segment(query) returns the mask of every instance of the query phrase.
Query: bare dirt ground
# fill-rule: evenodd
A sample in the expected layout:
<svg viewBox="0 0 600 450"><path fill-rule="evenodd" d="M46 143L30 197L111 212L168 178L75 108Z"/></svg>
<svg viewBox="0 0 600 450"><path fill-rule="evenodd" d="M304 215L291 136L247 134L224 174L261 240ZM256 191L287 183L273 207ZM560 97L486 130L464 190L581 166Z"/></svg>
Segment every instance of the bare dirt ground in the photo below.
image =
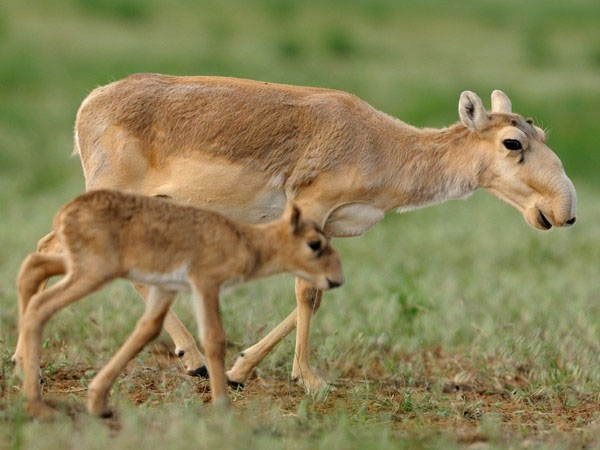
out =
<svg viewBox="0 0 600 450"><path fill-rule="evenodd" d="M517 367L514 374L501 380L486 378L475 364L446 355L439 348L426 353L426 376L420 380L407 381L396 377L380 378L381 368L376 364L369 367L353 368L335 381L330 392L313 402L313 412L317 414L329 414L341 409L351 413L360 410L368 416L383 418L395 429L409 435L418 434L425 430L450 435L460 443L469 444L487 441L487 434L482 432L482 424L492 418L503 431L525 437L524 444L530 439L546 441L566 436L580 436L574 441L584 446L593 444L588 436L596 436L600 428L600 404L596 396L569 394L553 397L542 390L530 396L518 395L519 389L530 383L527 365ZM195 401L210 403L209 380L185 376L177 359L165 344L159 342L151 347L151 357L146 358L143 363L137 360L131 363L114 388L111 401L116 407L117 414L103 423L117 434L120 429L118 398L124 398L134 404L156 409L169 402L169 396L186 383L190 388L189 395ZM67 414L76 422L78 417L85 413L86 382L96 373L98 367L75 365L59 367L45 375L44 397L49 403ZM300 404L307 398L302 388L287 380L254 376L246 385L244 389L230 392L233 407L242 413L253 402L262 401L276 407L285 415L296 415ZM438 376L441 372L445 374L441 384ZM365 389L371 393L364 395Z"/></svg>

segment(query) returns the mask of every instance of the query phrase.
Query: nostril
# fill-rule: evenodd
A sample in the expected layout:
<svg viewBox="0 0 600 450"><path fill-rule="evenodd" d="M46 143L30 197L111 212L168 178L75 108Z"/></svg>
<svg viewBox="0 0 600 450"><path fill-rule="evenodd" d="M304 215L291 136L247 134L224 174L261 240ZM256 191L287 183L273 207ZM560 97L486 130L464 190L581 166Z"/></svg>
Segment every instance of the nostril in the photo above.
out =
<svg viewBox="0 0 600 450"><path fill-rule="evenodd" d="M573 225L576 221L576 217L574 217L566 221L566 224L569 226Z"/></svg>

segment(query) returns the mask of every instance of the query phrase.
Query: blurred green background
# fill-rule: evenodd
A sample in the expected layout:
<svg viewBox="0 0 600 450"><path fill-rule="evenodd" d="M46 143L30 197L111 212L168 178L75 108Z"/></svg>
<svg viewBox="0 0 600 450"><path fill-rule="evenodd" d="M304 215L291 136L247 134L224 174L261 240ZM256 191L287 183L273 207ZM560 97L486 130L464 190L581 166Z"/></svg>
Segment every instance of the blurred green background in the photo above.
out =
<svg viewBox="0 0 600 450"><path fill-rule="evenodd" d="M457 102L461 90L476 91L488 105L491 90L500 88L509 94L516 111L532 117L550 130L550 143L562 159L570 175L595 183L600 163L598 115L600 106L600 3L596 1L456 1L450 2L374 0L274 0L218 1L86 0L20 1L4 0L0 5L0 201L3 208L15 198L28 198L77 183L82 186L78 160L67 158L72 148L72 127L77 106L92 88L137 72L157 72L173 74L212 74L335 88L352 92L381 110L419 126L445 126L457 120Z"/></svg>
<svg viewBox="0 0 600 450"><path fill-rule="evenodd" d="M473 199L400 216L391 215L364 238L339 241L348 281L347 286L329 295L313 326L315 366L329 379L356 374L359 366L367 378L374 363L380 376L400 377L402 389L418 389L431 373L415 351L440 347L450 354L467 355L481 371L484 380L501 380L526 361L532 369L522 393L525 402L544 391L559 398L574 391L576 400L600 403L599 325L600 195L600 2L541 0L430 1L358 0L238 0L226 1L88 0L0 1L0 341L2 362L7 364L16 335L16 304L14 281L19 263L49 229L52 216L60 205L84 190L80 161L72 156L74 115L83 98L95 87L137 72L230 76L348 90L377 108L417 126L444 127L458 120L457 105L461 90L476 91L488 106L491 90L500 88L511 97L514 111L530 117L549 131L548 145L559 155L579 192L578 224L573 229L542 233L529 229L516 211L485 194L476 194ZM99 367L122 341L143 306L124 282L93 296L103 302L77 304L50 325L47 344L54 359L67 367L77 361ZM291 281L287 278L239 288L223 308L231 345L238 350L254 342L291 310L294 301ZM291 367L292 343L290 339L263 362L259 373L285 378ZM457 407L445 403L440 389L439 404L427 407L432 416L457 413ZM194 329L187 305L177 305L185 322ZM9 410L15 402L8 397L1 409ZM248 308L237 307L247 298L254 299Z"/></svg>

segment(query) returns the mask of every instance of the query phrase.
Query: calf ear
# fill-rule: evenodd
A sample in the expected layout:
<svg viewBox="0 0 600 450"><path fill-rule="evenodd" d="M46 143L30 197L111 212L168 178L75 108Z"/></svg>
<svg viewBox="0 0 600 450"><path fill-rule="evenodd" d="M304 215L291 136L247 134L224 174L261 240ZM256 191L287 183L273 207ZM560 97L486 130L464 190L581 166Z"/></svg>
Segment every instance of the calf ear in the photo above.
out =
<svg viewBox="0 0 600 450"><path fill-rule="evenodd" d="M459 115L462 122L466 127L473 131L480 131L486 128L489 122L489 118L483 106L481 99L474 93L470 91L465 91L460 95L459 106Z"/></svg>
<svg viewBox="0 0 600 450"><path fill-rule="evenodd" d="M494 90L491 95L492 112L505 113L512 113L512 105L510 100L506 94L499 90Z"/></svg>
<svg viewBox="0 0 600 450"><path fill-rule="evenodd" d="M301 213L300 208L292 201L288 201L285 208L283 218L288 223L289 231L293 234L297 233L300 227Z"/></svg>

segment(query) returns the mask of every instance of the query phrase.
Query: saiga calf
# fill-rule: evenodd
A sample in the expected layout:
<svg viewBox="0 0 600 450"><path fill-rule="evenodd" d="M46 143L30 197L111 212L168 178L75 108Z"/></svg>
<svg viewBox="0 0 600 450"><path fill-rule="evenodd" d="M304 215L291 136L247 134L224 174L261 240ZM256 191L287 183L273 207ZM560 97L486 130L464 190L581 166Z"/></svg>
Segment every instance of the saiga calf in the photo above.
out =
<svg viewBox="0 0 600 450"><path fill-rule="evenodd" d="M328 289L342 285L343 279L339 257L317 225L300 217L300 210L289 202L281 219L260 225L238 224L213 212L176 204L162 199L125 194L116 191L98 190L80 196L62 208L55 218L52 226L63 251L59 254L31 254L25 259L18 277L20 333L16 362L24 371L23 391L27 401L27 408L32 415L46 417L53 415L53 410L42 401L39 377L42 332L47 321L59 310L119 277L150 286L145 312L131 335L110 362L98 373L89 386L88 409L92 414L105 416L110 414L107 404L107 395L112 384L128 362L152 339L160 332L166 314L178 291L191 289L200 336L205 348L213 401L227 401L224 361L226 339L219 314L219 294L222 286L288 271L310 282L320 289ZM41 284L52 275L67 274L62 280L53 286L36 294Z"/></svg>

